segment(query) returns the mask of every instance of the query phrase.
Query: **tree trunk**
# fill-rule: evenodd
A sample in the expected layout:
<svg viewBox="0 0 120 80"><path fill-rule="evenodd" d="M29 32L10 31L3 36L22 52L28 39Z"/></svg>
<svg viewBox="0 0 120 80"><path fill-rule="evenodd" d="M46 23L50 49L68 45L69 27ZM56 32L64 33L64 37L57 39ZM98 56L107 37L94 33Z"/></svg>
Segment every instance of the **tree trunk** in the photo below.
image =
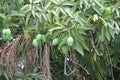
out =
<svg viewBox="0 0 120 80"><path fill-rule="evenodd" d="M50 69L50 45L46 44L45 43L43 56L42 65L42 69L45 79L46 80L52 80Z"/></svg>

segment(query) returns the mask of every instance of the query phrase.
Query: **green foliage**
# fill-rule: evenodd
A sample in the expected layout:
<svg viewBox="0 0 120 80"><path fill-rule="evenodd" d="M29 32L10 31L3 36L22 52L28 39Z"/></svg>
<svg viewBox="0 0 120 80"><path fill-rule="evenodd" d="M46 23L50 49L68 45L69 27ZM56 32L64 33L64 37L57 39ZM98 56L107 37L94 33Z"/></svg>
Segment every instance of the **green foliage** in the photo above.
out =
<svg viewBox="0 0 120 80"><path fill-rule="evenodd" d="M86 68L87 70L90 74L89 75L92 80L103 80L107 78L107 76L109 76L113 79L114 79L113 74L113 66L117 66L119 56L119 52L113 49L113 48L117 49L119 48L116 43L118 43L120 39L116 36L119 35L120 30L119 25L120 27L120 1L118 0L2 0L0 3L0 30L3 40L0 40L0 45L2 45L2 41L12 40L12 34L14 39L17 35L22 35L26 36L27 35L31 36L33 43L32 41L33 46L37 48L41 48L40 50L42 50L42 46L43 47L46 43L51 45L52 50L50 51L51 55L51 65L53 73L53 78L56 80L62 80L58 77L63 77L67 80L75 80L76 75L70 74L69 78L63 74L64 70L64 61L65 55L70 54L74 55L73 54L75 53L77 55L76 59L78 64L79 64ZM23 75L24 74L18 72L22 76L22 80L23 78L32 80L33 78L36 80L38 79L39 73L34 73ZM73 62L72 61L74 60L68 61L70 64L67 64L67 71L71 73L72 69L77 68ZM37 55L37 59L40 59L41 55ZM4 77L6 74L6 72L4 72ZM68 36L72 36L73 37L68 37ZM86 71L83 69L82 67L83 71ZM96 54L96 56L93 55ZM68 59L70 59L69 56ZM25 77L27 76L28 78Z"/></svg>
<svg viewBox="0 0 120 80"><path fill-rule="evenodd" d="M39 72L39 68L37 67L34 69L33 70L31 73L25 74L22 72L15 72L14 74L16 78L14 79L19 80L44 80L42 73Z"/></svg>

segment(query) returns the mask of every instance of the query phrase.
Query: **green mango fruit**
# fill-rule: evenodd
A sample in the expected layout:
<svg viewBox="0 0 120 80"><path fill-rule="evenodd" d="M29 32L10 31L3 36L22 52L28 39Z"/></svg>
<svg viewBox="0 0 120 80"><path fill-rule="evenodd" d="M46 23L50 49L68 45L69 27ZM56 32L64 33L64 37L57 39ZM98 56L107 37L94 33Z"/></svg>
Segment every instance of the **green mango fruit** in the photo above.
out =
<svg viewBox="0 0 120 80"><path fill-rule="evenodd" d="M42 35L41 34L37 34L36 39L39 43L42 38Z"/></svg>
<svg viewBox="0 0 120 80"><path fill-rule="evenodd" d="M11 30L9 29L3 29L2 32L2 37L4 41L13 39L13 37L11 35Z"/></svg>
<svg viewBox="0 0 120 80"><path fill-rule="evenodd" d="M72 37L71 36L67 38L67 42L68 46L72 46L74 41Z"/></svg>
<svg viewBox="0 0 120 80"><path fill-rule="evenodd" d="M7 37L8 40L12 40L14 38L10 35L8 36Z"/></svg>
<svg viewBox="0 0 120 80"><path fill-rule="evenodd" d="M3 29L2 31L2 35L3 33L5 36L6 32L6 29Z"/></svg>
<svg viewBox="0 0 120 80"><path fill-rule="evenodd" d="M6 33L7 35L11 35L11 30L10 29L6 29Z"/></svg>
<svg viewBox="0 0 120 80"><path fill-rule="evenodd" d="M42 35L42 42L44 42L44 44L47 40L45 35Z"/></svg>
<svg viewBox="0 0 120 80"><path fill-rule="evenodd" d="M2 38L5 42L7 39L7 35L3 34L2 37Z"/></svg>
<svg viewBox="0 0 120 80"><path fill-rule="evenodd" d="M53 39L52 44L54 46L58 44L59 39L58 38L54 38L56 39Z"/></svg>
<svg viewBox="0 0 120 80"><path fill-rule="evenodd" d="M38 43L36 39L34 39L32 43L34 47L38 47Z"/></svg>

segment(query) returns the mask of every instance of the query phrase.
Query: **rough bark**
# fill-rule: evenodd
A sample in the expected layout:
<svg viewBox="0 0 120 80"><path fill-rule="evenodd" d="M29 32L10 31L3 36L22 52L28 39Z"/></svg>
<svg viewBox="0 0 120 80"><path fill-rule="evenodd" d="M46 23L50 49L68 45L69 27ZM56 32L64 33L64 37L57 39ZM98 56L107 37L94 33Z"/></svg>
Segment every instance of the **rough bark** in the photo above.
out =
<svg viewBox="0 0 120 80"><path fill-rule="evenodd" d="M45 43L44 49L43 58L42 62L43 60L42 65L42 69L45 79L46 80L52 80L50 69L50 46L46 44Z"/></svg>

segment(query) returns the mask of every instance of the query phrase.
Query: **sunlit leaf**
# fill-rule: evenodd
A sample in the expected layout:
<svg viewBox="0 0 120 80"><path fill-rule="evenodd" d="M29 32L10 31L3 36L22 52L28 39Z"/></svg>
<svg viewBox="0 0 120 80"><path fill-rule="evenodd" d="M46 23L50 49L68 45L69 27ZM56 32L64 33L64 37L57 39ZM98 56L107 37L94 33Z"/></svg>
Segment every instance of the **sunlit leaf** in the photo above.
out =
<svg viewBox="0 0 120 80"><path fill-rule="evenodd" d="M54 28L47 30L51 32L55 30L59 30L63 28L61 27L57 26L59 27L54 27Z"/></svg>
<svg viewBox="0 0 120 80"><path fill-rule="evenodd" d="M93 59L96 63L97 55L95 52L93 55Z"/></svg>
<svg viewBox="0 0 120 80"><path fill-rule="evenodd" d="M77 42L73 45L73 48L78 51L81 55L82 56L84 56L84 54L82 46Z"/></svg>
<svg viewBox="0 0 120 80"><path fill-rule="evenodd" d="M0 17L4 19L6 19L6 18L5 14L1 13L0 12Z"/></svg>
<svg viewBox="0 0 120 80"><path fill-rule="evenodd" d="M3 73L6 79L6 80L10 80L8 74L4 71Z"/></svg>

